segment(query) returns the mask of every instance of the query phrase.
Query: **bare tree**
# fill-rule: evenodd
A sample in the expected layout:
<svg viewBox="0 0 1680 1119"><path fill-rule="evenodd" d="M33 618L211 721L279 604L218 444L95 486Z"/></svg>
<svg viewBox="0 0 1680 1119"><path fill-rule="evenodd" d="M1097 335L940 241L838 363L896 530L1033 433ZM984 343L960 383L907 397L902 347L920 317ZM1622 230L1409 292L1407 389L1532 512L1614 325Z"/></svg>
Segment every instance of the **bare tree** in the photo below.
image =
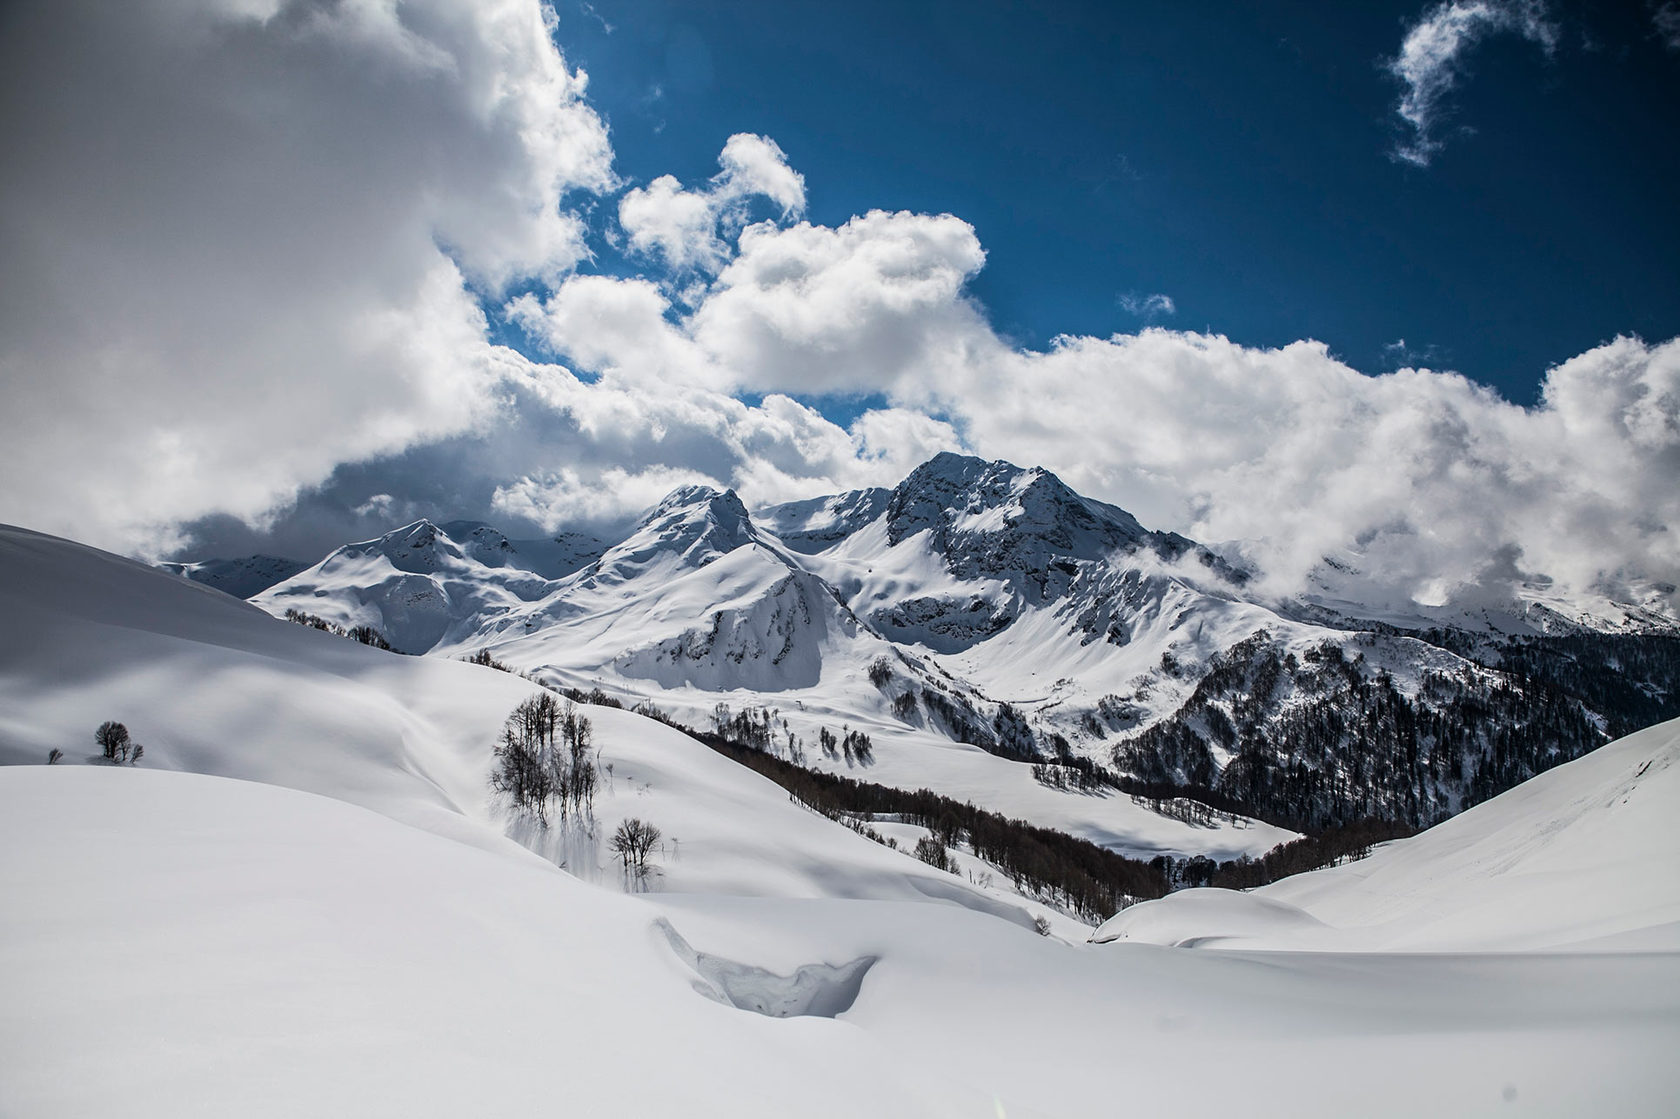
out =
<svg viewBox="0 0 1680 1119"><path fill-rule="evenodd" d="M49 751L48 760L48 765L55 765L63 758L64 754L63 750L55 747Z"/></svg>
<svg viewBox="0 0 1680 1119"><path fill-rule="evenodd" d="M662 833L657 827L638 818L628 818L619 825L610 842L611 850L619 856L626 871L634 871L639 874L645 873L648 854L661 837Z"/></svg>

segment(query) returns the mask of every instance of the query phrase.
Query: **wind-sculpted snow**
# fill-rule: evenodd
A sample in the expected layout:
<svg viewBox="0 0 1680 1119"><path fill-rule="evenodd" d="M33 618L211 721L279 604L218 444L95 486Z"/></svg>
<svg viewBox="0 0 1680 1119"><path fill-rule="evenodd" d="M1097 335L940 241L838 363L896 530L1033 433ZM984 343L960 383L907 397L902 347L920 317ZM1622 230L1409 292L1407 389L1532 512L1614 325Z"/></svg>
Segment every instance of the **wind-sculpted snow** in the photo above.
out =
<svg viewBox="0 0 1680 1119"><path fill-rule="evenodd" d="M697 993L666 945L648 933L659 912L634 899L590 887L534 859L473 851L332 800L265 786L178 773L33 767L0 771L0 956L6 998L0 999L0 1111L8 1115L145 1116L439 1116L543 1114L730 1116L891 1114L953 1116L980 1113L986 1097L972 1086L926 1090L912 1060L843 1025L812 1018L800 1032ZM735 1001L770 1013L842 1013L868 965L787 976L695 955Z"/></svg>
<svg viewBox="0 0 1680 1119"><path fill-rule="evenodd" d="M699 976L695 989L707 997L744 1010L774 1018L810 1016L833 1018L849 1010L856 1000L869 969L877 962L877 957L863 956L842 965L820 963L800 965L791 975L780 975L766 969L695 951L668 921L662 918L655 924L677 956Z"/></svg>

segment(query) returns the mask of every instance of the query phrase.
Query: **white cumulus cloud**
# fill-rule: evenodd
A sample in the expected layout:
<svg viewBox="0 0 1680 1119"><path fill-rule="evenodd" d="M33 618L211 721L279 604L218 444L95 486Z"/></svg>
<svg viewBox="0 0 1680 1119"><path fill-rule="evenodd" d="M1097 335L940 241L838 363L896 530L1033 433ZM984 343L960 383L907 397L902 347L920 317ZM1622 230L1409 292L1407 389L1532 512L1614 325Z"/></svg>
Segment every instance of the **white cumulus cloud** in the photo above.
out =
<svg viewBox="0 0 1680 1119"><path fill-rule="evenodd" d="M730 136L719 156L720 172L702 190L686 190L674 176L659 176L646 187L629 189L620 201L618 216L632 250L658 259L679 274L692 270L713 274L723 267L732 252L720 236L720 227L731 234L740 231L751 197L766 197L780 208L784 220L803 213L805 202L804 178L790 167L781 148L766 137L743 133Z"/></svg>
<svg viewBox="0 0 1680 1119"><path fill-rule="evenodd" d="M217 510L256 519L344 461L385 453L471 426L486 414L502 371L471 288L493 291L526 276L557 281L588 255L570 198L614 185L605 125L583 99L585 80L553 47L537 0L327 4L289 0L118 4L60 0L10 6L0 56L0 252L9 273L0 293L0 442L8 459L0 500L4 517L116 547L159 547L176 521Z"/></svg>

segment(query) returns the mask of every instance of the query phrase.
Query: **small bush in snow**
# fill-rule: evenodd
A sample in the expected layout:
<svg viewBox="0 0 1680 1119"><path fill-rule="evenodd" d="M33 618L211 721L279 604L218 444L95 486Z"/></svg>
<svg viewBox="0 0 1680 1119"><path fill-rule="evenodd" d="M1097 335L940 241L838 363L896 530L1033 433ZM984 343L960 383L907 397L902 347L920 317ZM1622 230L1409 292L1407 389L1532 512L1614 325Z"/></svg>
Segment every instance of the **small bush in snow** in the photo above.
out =
<svg viewBox="0 0 1680 1119"><path fill-rule="evenodd" d="M933 836L924 836L917 840L914 850L915 857L933 867L953 874L957 872L956 867L949 855L948 849Z"/></svg>
<svg viewBox="0 0 1680 1119"><path fill-rule="evenodd" d="M487 647L464 658L465 662L480 666L491 668L514 675L514 671L509 665L494 658Z"/></svg>
<svg viewBox="0 0 1680 1119"><path fill-rule="evenodd" d="M126 726L120 722L108 720L100 725L95 732L95 741L101 748L103 758L120 764L139 760L144 748L133 741Z"/></svg>

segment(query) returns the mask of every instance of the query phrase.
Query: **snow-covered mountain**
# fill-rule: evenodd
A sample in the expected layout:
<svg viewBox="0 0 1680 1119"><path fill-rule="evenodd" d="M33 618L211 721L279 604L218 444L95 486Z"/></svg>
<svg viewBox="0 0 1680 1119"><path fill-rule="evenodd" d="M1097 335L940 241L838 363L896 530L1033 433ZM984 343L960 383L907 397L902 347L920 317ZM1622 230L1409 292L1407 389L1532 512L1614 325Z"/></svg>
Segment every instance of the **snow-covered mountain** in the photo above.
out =
<svg viewBox="0 0 1680 1119"><path fill-rule="evenodd" d="M1319 594L1288 602L1264 598L1248 570L1181 536L1148 530L1126 511L1080 496L1047 471L941 453L892 489L863 490L749 512L734 493L693 485L674 491L617 544L545 564L486 526L414 524L376 541L349 546L254 599L277 615L294 609L345 627L374 626L400 650L458 656L487 651L497 660L563 685L657 704L693 727L711 724L719 703L777 723L769 746L816 768L851 768L856 762L813 749L825 734L859 729L876 744L870 779L911 789L925 785L1140 853L1241 853L1251 841L1171 845L1139 839L1130 793L1158 801L1187 795L1228 813L1314 828L1373 815L1427 825L1621 733L1680 712L1680 644L1673 626L1631 604L1618 618L1556 602L1484 599L1473 614L1352 601L1357 569L1328 560ZM981 753L1039 767L1030 793L1020 764L997 766Z"/></svg>
<svg viewBox="0 0 1680 1119"><path fill-rule="evenodd" d="M347 629L372 625L400 652L422 653L545 596L559 579L597 558L604 545L592 537L573 533L547 540L512 541L490 526L473 522L450 522L439 526L423 519L395 530L377 539L345 545L286 580L248 597L277 616L292 609Z"/></svg>

